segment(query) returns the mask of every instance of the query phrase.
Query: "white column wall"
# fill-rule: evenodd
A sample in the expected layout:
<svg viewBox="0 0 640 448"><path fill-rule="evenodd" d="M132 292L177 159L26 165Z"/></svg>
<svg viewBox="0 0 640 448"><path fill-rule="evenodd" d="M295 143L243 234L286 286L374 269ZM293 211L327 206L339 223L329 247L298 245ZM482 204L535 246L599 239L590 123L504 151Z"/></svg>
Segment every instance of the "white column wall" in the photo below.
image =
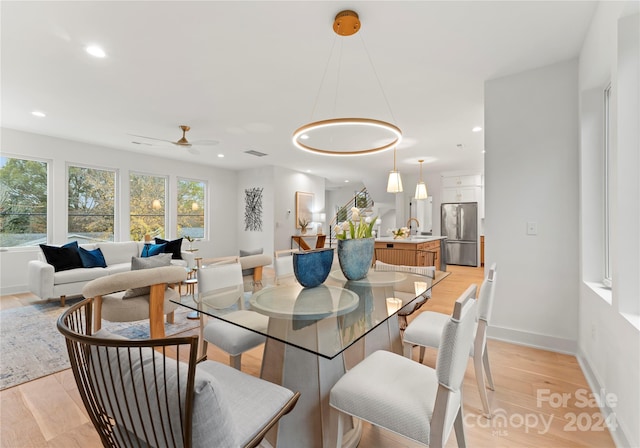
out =
<svg viewBox="0 0 640 448"><path fill-rule="evenodd" d="M485 267L497 262L499 276L490 330L491 336L524 344L575 353L578 328L578 163L577 61L573 60L489 81L485 85L485 236L492 243L485 248ZM527 222L537 222L538 235L527 235Z"/></svg>
<svg viewBox="0 0 640 448"><path fill-rule="evenodd" d="M616 417L609 419L619 426L611 433L618 446L640 446L640 322L638 310L640 303L639 269L640 261L639 224L638 219L640 206L638 125L640 118L638 102L639 59L638 30L638 2L601 2L595 14L580 55L579 71L581 144L581 268L579 308L578 358L594 392L603 391L616 397L618 402L602 411ZM602 278L602 177L603 89L610 82L612 86L613 178L613 239L612 243L613 287L610 291L598 285Z"/></svg>

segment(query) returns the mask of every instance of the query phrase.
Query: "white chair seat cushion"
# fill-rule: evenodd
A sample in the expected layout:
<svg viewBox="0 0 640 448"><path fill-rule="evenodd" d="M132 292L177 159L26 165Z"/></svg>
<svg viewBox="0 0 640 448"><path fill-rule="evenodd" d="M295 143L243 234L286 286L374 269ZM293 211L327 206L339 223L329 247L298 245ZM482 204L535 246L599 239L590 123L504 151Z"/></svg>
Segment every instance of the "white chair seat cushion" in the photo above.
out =
<svg viewBox="0 0 640 448"><path fill-rule="evenodd" d="M439 348L440 341L442 336L442 332L445 326L451 317L445 314L431 311L423 311L412 320L405 330L403 340L405 344L419 345L428 347Z"/></svg>
<svg viewBox="0 0 640 448"><path fill-rule="evenodd" d="M431 368L394 353L380 350L373 353L345 374L330 391L330 404L336 409L425 444L429 443L431 421L438 385L435 370Z"/></svg>
<svg viewBox="0 0 640 448"><path fill-rule="evenodd" d="M124 291L106 295L102 297L103 302L101 315L104 320L115 322L128 322L141 320L149 318L149 295L145 295L127 299L123 299ZM168 314L176 310L179 305L170 301L173 300L179 300L180 296L178 292L170 288L165 290L163 314Z"/></svg>
<svg viewBox="0 0 640 448"><path fill-rule="evenodd" d="M214 318L210 318L203 331L203 338L207 341L217 346L232 356L236 356L265 342L265 336L227 322ZM239 325L252 328L266 334L268 323L268 317L255 312L256 311L240 310L225 314L225 319L235 322Z"/></svg>
<svg viewBox="0 0 640 448"><path fill-rule="evenodd" d="M288 389L241 372L229 366L213 361L206 361L198 364L196 378L203 378L203 372L213 377L221 392L231 421L236 432L235 442L237 447L243 446L255 436L267 422L273 418L293 395L293 392ZM196 424L201 418L207 419L207 415L198 414L211 414L207 407L194 407L194 423L193 446L231 446L229 445L218 445L209 440L201 440L197 437ZM211 426L215 427L215 422Z"/></svg>
<svg viewBox="0 0 640 448"><path fill-rule="evenodd" d="M406 344L416 345L438 349L440 344L443 330L446 324L450 320L450 316L445 314L431 311L424 311L417 316L406 328L403 337L403 342ZM474 349L473 342L470 346L470 356L473 357ZM474 326L477 328L477 321Z"/></svg>

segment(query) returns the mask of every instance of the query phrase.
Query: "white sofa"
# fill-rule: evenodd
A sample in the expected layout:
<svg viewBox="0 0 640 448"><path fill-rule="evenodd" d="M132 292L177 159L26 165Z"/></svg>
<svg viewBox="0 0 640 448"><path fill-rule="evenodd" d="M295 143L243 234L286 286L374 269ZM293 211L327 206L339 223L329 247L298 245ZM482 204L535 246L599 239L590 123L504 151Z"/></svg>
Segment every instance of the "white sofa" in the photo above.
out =
<svg viewBox="0 0 640 448"><path fill-rule="evenodd" d="M81 244L80 247L89 250L100 248L108 267L79 268L55 272L53 266L47 263L44 254L40 251L38 260L29 261L27 269L27 278L29 290L34 294L42 299L60 298L61 306L64 306L66 296L81 296L84 285L92 280L112 274L129 271L131 270L131 258L140 256L144 246L143 242L128 241L130 242L102 242L91 244ZM182 260L176 259L171 260L171 265L183 266L187 269L193 269L195 265L193 253L181 251Z"/></svg>

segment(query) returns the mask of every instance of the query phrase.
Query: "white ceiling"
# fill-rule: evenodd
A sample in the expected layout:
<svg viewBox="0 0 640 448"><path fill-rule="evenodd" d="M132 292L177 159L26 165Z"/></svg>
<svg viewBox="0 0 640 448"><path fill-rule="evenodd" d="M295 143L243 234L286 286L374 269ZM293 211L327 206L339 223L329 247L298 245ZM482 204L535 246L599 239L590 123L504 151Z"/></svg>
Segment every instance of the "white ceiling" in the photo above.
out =
<svg viewBox="0 0 640 448"><path fill-rule="evenodd" d="M419 158L435 161L424 165L425 172L483 169L483 132L472 133L473 126L483 126L483 84L487 80L577 57L597 2L563 1L435 1L257 2L235 1L111 2L1 1L1 123L4 127L233 169L278 165L326 177L329 185L375 178L384 182L394 160L391 151L363 157L328 157L301 152L290 143L293 131L306 122L336 116L365 116L393 122L402 129L405 137L397 153L399 171L417 176ZM173 145L148 146L155 141L128 135L135 134L176 141L181 135L179 124L190 124L189 141L218 140L219 145L197 147L198 155ZM332 30L333 17L343 9L356 9L362 22L361 32L350 38L337 37ZM92 58L83 51L88 44L100 44L109 55L103 59ZM343 45L339 76L336 64L326 62ZM243 153L253 149L269 155L259 158ZM31 116L33 109L47 113L46 119Z"/></svg>

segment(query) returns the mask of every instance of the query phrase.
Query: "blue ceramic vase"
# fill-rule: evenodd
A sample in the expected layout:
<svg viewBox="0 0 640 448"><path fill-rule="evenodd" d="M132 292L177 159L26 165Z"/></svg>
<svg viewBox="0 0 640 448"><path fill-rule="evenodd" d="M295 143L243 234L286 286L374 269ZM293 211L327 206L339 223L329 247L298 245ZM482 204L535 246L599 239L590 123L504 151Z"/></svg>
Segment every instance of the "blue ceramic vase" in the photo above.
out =
<svg viewBox="0 0 640 448"><path fill-rule="evenodd" d="M323 283L328 276L333 262L334 252L334 248L327 248L295 253L293 255L293 265L295 277L302 286L310 288L315 287Z"/></svg>
<svg viewBox="0 0 640 448"><path fill-rule="evenodd" d="M349 280L360 280L366 276L371 266L374 252L374 246L375 242L374 238L359 238L353 239L338 240L338 258L341 269L345 277Z"/></svg>

